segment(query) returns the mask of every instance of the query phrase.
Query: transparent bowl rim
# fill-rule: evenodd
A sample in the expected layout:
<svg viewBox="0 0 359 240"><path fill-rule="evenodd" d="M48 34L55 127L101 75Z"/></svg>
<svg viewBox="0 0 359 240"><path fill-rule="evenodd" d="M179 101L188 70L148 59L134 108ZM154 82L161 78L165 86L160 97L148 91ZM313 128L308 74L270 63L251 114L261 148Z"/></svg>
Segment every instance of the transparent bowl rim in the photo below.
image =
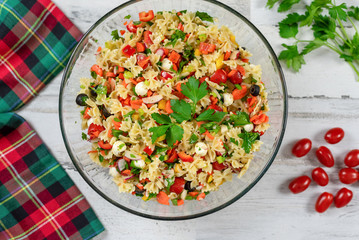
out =
<svg viewBox="0 0 359 240"><path fill-rule="evenodd" d="M263 35L248 19L238 12L230 7L222 3L215 0L201 0L203 1L215 4L229 11L235 15L248 25L258 36L263 42L270 53L278 70L279 75L284 96L283 101L284 104L282 124L282 130L271 158L255 180L236 196L224 203L214 208L203 212L190 215L173 217L159 216L143 213L126 207L108 197L108 196L95 186L82 170L78 164L72 152L67 138L65 134L65 128L62 113L62 99L65 86L71 72L71 63L81 50L80 47L83 42L97 26L114 13L121 9L144 0L131 0L116 7L107 13L92 25L82 37L81 39L74 49L63 74L62 81L60 86L59 105L59 116L61 132L66 148L71 160L82 177L91 187L92 189L109 202L121 209L136 215L156 220L186 220L204 216L213 213L230 205L246 194L250 189L254 187L267 171L273 162L278 152L282 142L286 128L288 111L288 100L286 83L282 69L274 51L267 40Z"/></svg>

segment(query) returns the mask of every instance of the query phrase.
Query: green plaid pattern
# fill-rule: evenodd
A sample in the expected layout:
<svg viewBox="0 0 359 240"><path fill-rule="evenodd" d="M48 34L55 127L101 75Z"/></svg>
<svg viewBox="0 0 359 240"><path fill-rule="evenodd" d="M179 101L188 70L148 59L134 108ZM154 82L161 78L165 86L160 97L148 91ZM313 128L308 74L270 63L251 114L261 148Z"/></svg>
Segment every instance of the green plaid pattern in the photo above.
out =
<svg viewBox="0 0 359 240"><path fill-rule="evenodd" d="M80 38L82 34L62 12L49 0L0 0L0 108L0 112L8 112L18 109L31 99L66 66L67 61L71 55L71 51Z"/></svg>
<svg viewBox="0 0 359 240"><path fill-rule="evenodd" d="M84 197L60 165L49 152L41 140L24 119L14 113L2 113L0 117L0 211L0 239L89 239L104 230L102 225Z"/></svg>
<svg viewBox="0 0 359 240"><path fill-rule="evenodd" d="M102 225L84 197L35 132L24 119L11 111L18 109L31 99L64 68L73 48L81 37L81 33L65 15L49 0L0 0L0 239L90 239L104 230Z"/></svg>

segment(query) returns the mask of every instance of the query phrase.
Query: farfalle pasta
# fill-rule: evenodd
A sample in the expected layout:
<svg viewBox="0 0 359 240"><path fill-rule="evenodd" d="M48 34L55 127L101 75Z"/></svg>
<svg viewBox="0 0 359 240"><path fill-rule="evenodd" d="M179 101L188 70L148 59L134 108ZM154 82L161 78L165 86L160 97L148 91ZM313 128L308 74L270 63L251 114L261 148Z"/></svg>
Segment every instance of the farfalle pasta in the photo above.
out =
<svg viewBox="0 0 359 240"><path fill-rule="evenodd" d="M127 192L142 197L145 202L155 197L159 203L168 205L170 199L174 205L181 205L186 200L202 200L209 192L217 190L224 182L232 180L233 174L242 176L248 168L251 161L255 161L253 153L260 150L260 136L270 127L266 113L269 109L260 66L252 64L249 59L251 55L245 48L238 45L232 32L228 27L214 25L212 17L203 12L171 11L172 12L140 12L140 21L127 20L127 31L115 29L112 33L112 38L96 51L96 61L90 70L91 78L80 78L80 90L75 102L85 108L81 111L83 138L92 143L88 157L101 166L107 168L120 192Z"/></svg>

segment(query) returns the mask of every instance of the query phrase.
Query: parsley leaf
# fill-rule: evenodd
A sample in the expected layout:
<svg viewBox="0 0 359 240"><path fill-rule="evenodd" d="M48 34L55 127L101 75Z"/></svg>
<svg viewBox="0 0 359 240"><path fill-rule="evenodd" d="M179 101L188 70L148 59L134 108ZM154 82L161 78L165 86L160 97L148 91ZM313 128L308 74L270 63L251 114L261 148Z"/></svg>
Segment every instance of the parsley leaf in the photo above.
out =
<svg viewBox="0 0 359 240"><path fill-rule="evenodd" d="M87 140L87 136L86 133L82 132L82 138L83 140Z"/></svg>
<svg viewBox="0 0 359 240"><path fill-rule="evenodd" d="M173 111L174 112L170 114L178 123L182 123L184 121L190 120L191 118L191 105L183 100L171 100L171 108Z"/></svg>
<svg viewBox="0 0 359 240"><path fill-rule="evenodd" d="M169 118L170 117L164 114L154 113L151 115L152 117L157 123L162 124L171 124L171 119Z"/></svg>
<svg viewBox="0 0 359 240"><path fill-rule="evenodd" d="M111 32L112 40L119 40L120 38L119 33L118 35L118 30L114 30Z"/></svg>
<svg viewBox="0 0 359 240"><path fill-rule="evenodd" d="M171 178L166 178L167 185L166 189L168 190L166 191L169 191L171 186L174 184L174 179L176 178L173 177Z"/></svg>
<svg viewBox="0 0 359 240"><path fill-rule="evenodd" d="M226 114L225 112L216 111L216 112L212 109L208 109L200 114L196 119L198 121L207 121L220 122Z"/></svg>
<svg viewBox="0 0 359 240"><path fill-rule="evenodd" d="M166 46L171 45L174 47L177 42L177 40L182 39L180 40L184 40L186 35L183 31L176 29L174 34L172 34L169 40L170 40L166 45Z"/></svg>
<svg viewBox="0 0 359 240"><path fill-rule="evenodd" d="M280 54L278 58L280 60L286 60L286 63L288 68L292 68L295 71L299 71L300 67L301 69L302 64L306 64L305 63L303 56L304 55L299 54L298 50L297 45L293 45L291 46L284 44L281 45L286 48L287 48L287 50L283 50Z"/></svg>
<svg viewBox="0 0 359 240"><path fill-rule="evenodd" d="M228 121L232 122L234 127L241 126L243 126L247 124L251 123L248 114L244 112L240 112L238 110L236 114L230 115L230 120Z"/></svg>
<svg viewBox="0 0 359 240"><path fill-rule="evenodd" d="M187 83L181 85L182 93L190 99L192 100L192 113L196 112L195 111L195 107L198 101L208 94L207 85L206 81L205 83L204 81L201 85L199 81L193 77L190 77Z"/></svg>
<svg viewBox="0 0 359 240"><path fill-rule="evenodd" d="M259 135L259 133L251 132L244 132L237 135L241 138L242 138L243 142L241 147L245 150L246 153L250 153L250 152L252 148L253 143L258 139Z"/></svg>
<svg viewBox="0 0 359 240"><path fill-rule="evenodd" d="M211 17L208 13L204 12L201 12L197 11L195 15L197 17L199 17L202 21L206 21L214 23L213 22L213 17Z"/></svg>
<svg viewBox="0 0 359 240"><path fill-rule="evenodd" d="M180 126L173 124L169 129L166 134L166 139L167 143L169 146L173 146L176 141L181 141L183 137L184 131Z"/></svg>
<svg viewBox="0 0 359 240"><path fill-rule="evenodd" d="M302 16L297 13L291 13L293 14L288 14L286 18L279 23L279 32L281 37L284 38L289 38L294 37L297 35L298 31L298 22L300 22L302 18Z"/></svg>
<svg viewBox="0 0 359 240"><path fill-rule="evenodd" d="M131 15L128 15L123 18L125 19L130 19L131 17Z"/></svg>
<svg viewBox="0 0 359 240"><path fill-rule="evenodd" d="M107 93L107 87L103 85L99 84L96 88L97 89L93 88L92 89L99 95L106 95Z"/></svg>
<svg viewBox="0 0 359 240"><path fill-rule="evenodd" d="M152 139L152 143L156 143L155 142L157 139L158 138L166 134L166 132L170 126L171 125L160 125L162 126L154 127L150 128L149 131L153 133L151 139Z"/></svg>
<svg viewBox="0 0 359 240"><path fill-rule="evenodd" d="M192 144L196 143L198 140L198 136L194 134L192 134L189 140L189 143Z"/></svg>
<svg viewBox="0 0 359 240"><path fill-rule="evenodd" d="M329 15L333 18L335 19L338 18L345 21L347 20L347 12L343 9L347 9L347 7L345 3L343 3L338 6L332 6L329 10Z"/></svg>
<svg viewBox="0 0 359 240"><path fill-rule="evenodd" d="M120 130L112 129L111 132L114 137L119 138L119 136L123 134L124 132Z"/></svg>

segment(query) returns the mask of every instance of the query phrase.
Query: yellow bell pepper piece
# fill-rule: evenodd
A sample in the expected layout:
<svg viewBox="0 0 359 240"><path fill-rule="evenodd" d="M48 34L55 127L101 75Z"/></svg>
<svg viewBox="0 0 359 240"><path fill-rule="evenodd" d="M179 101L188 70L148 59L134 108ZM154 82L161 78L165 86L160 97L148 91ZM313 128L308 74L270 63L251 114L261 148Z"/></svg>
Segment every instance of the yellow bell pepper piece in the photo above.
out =
<svg viewBox="0 0 359 240"><path fill-rule="evenodd" d="M228 112L227 107L225 106L223 106L223 112Z"/></svg>
<svg viewBox="0 0 359 240"><path fill-rule="evenodd" d="M132 116L132 119L135 121L139 120L139 116L140 117L138 113L134 113Z"/></svg>
<svg viewBox="0 0 359 240"><path fill-rule="evenodd" d="M211 174L208 178L207 183L209 183L213 181L213 178Z"/></svg>
<svg viewBox="0 0 359 240"><path fill-rule="evenodd" d="M221 69L223 67L224 63L223 64L224 56L225 55L221 55L216 61L216 67L217 69Z"/></svg>
<svg viewBox="0 0 359 240"><path fill-rule="evenodd" d="M143 201L147 201L148 197L144 196L142 198Z"/></svg>
<svg viewBox="0 0 359 240"><path fill-rule="evenodd" d="M238 47L239 46L235 39L235 37L232 33L232 35L230 35L230 39L232 43L236 45Z"/></svg>
<svg viewBox="0 0 359 240"><path fill-rule="evenodd" d="M165 110L166 100L161 100L158 104L158 108L164 110Z"/></svg>
<svg viewBox="0 0 359 240"><path fill-rule="evenodd" d="M180 172L179 168L180 168L179 164L175 164L174 171L175 172L177 173Z"/></svg>
<svg viewBox="0 0 359 240"><path fill-rule="evenodd" d="M195 52L195 56L200 56L201 54L200 50L198 49L196 49Z"/></svg>

